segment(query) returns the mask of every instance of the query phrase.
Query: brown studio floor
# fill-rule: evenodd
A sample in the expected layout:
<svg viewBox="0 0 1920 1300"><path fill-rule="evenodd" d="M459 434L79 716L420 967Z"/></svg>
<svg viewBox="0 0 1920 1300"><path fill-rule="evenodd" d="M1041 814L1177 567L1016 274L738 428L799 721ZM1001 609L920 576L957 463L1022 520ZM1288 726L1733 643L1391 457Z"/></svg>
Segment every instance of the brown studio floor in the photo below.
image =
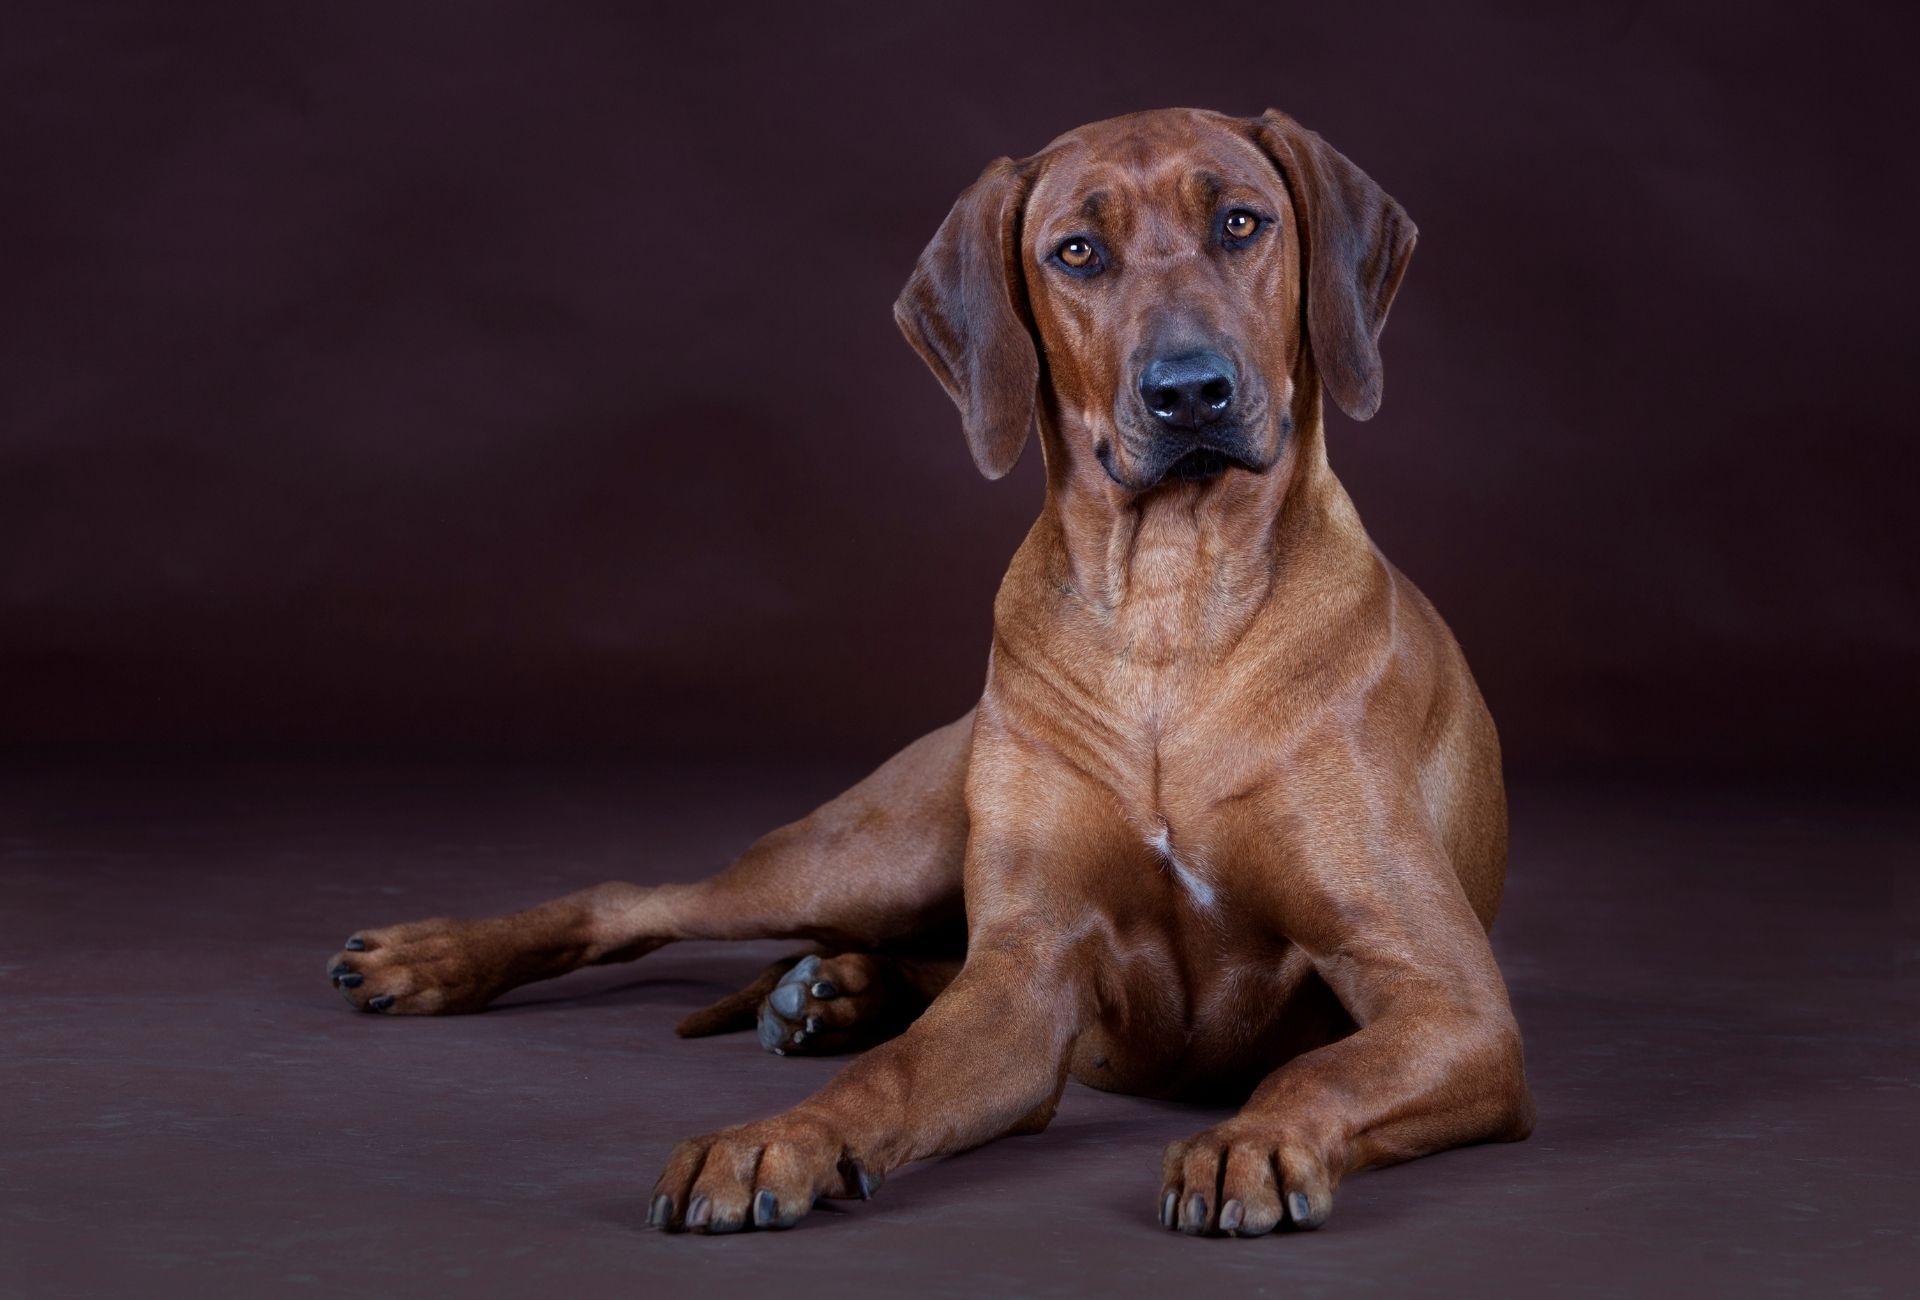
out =
<svg viewBox="0 0 1920 1300"><path fill-rule="evenodd" d="M124 765L98 770L14 764L0 774L0 1294L11 1296L550 1295L946 1295L1901 1296L1920 1288L1920 897L1915 814L1890 799L1556 787L1516 791L1513 876L1495 941L1524 1027L1541 1119L1529 1143L1468 1149L1348 1180L1326 1230L1254 1241L1187 1240L1154 1227L1160 1148L1220 1113L1070 1088L1051 1131L898 1173L873 1203L817 1213L794 1232L720 1239L668 1237L640 1227L648 1186L676 1138L785 1107L832 1074L834 1061L772 1058L745 1035L682 1043L669 1030L677 1016L743 981L778 946L689 946L521 991L488 1015L402 1021L352 1014L322 979L323 959L353 927L443 912L497 911L601 879L697 876L849 775L824 768L692 773L634 766Z"/></svg>

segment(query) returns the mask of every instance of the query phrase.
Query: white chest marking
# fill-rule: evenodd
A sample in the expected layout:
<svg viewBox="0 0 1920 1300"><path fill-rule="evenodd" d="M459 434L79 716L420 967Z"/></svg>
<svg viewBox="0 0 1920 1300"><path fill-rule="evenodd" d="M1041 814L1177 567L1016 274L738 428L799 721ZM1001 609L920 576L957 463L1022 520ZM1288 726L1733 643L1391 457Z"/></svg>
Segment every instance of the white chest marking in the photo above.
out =
<svg viewBox="0 0 1920 1300"><path fill-rule="evenodd" d="M1168 824L1162 819L1158 834L1147 841L1173 871L1176 879L1197 906L1204 909L1212 907L1217 896L1211 883L1181 860L1173 848Z"/></svg>

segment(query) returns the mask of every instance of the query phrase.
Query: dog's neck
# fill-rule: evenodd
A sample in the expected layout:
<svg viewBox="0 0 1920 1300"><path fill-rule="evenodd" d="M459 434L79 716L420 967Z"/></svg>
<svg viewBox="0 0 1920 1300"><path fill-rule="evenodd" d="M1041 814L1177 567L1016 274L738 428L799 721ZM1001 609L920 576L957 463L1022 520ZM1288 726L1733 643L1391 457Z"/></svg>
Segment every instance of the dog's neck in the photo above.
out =
<svg viewBox="0 0 1920 1300"><path fill-rule="evenodd" d="M1235 643L1273 598L1278 585L1298 576L1299 565L1370 549L1357 517L1326 460L1319 394L1296 405L1293 432L1275 464L1261 474L1235 469L1207 483L1170 482L1143 493L1126 493L1087 457L1073 458L1063 439L1048 437L1048 495L1033 536L1048 574L1046 586L1089 614L1115 652L1140 665L1212 657Z"/></svg>

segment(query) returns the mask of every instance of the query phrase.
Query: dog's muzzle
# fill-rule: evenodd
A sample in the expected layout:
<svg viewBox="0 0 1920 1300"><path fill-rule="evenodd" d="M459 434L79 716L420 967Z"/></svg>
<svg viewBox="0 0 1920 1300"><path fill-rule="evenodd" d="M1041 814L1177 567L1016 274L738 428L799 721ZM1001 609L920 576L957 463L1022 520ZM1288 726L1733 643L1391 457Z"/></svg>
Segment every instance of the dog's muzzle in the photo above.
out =
<svg viewBox="0 0 1920 1300"><path fill-rule="evenodd" d="M1257 474L1267 468L1250 440L1237 372L1231 362L1217 351L1201 350L1161 357L1144 367L1136 386L1144 418L1130 421L1141 436L1128 442L1130 450L1137 445L1134 475L1124 473L1113 447L1102 442L1095 453L1111 479L1131 491L1143 491L1167 481L1208 481L1237 466Z"/></svg>

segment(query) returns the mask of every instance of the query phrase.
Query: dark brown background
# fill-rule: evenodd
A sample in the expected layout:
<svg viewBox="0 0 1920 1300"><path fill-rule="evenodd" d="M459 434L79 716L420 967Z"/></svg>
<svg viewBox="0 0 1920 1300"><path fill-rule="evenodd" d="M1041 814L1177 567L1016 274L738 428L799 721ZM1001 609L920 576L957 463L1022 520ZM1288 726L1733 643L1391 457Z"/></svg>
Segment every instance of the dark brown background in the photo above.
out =
<svg viewBox="0 0 1920 1300"><path fill-rule="evenodd" d="M1920 715L1911 459L1914 180L1908 30L1894 5L1252 5L683 6L701 25L627 4L292 6L71 5L9 16L0 61L6 188L0 256L0 741L20 746L429 746L873 755L965 709L982 679L991 593L1040 496L1035 457L1001 485L974 477L947 400L893 330L888 305L952 197L992 155L1031 151L1078 122L1146 106L1285 107L1357 159L1413 212L1423 240L1386 337L1387 404L1369 427L1333 417L1332 456L1379 542L1436 600L1470 653L1519 769L1869 767L1911 758Z"/></svg>
<svg viewBox="0 0 1920 1300"><path fill-rule="evenodd" d="M704 26L666 26L641 3L148 4L11 6L0 25L0 1119L0 1295L345 1295L1331 1295L1740 1297L1909 1296L1920 1212L1912 1081L1920 1077L1920 821L1896 774L1920 754L1920 512L1912 508L1913 24L1892 6L1728 4L684 5ZM434 914L488 915L611 877L653 883L705 875L907 738L964 710L982 682L992 590L1040 499L1034 460L999 485L975 477L948 402L891 326L890 300L953 197L986 161L1107 113L1174 103L1292 111L1356 158L1412 210L1424 237L1388 332L1386 407L1367 427L1332 417L1332 456L1377 538L1450 617L1491 700L1513 760L1513 870L1494 944L1525 1034L1540 1127L1526 1144L1466 1149L1345 1182L1327 1230L1258 1242L1191 1242L1153 1227L1162 1148L1227 1114L1070 1087L1049 1133L898 1171L873 1204L815 1214L795 1234L695 1240L643 1231L647 1191L675 1140L792 1105L841 1064L766 1055L749 1034L680 1042L673 1021L739 986L786 945L690 945L518 991L488 1015L424 1020L351 1015L320 970L354 928Z"/></svg>

